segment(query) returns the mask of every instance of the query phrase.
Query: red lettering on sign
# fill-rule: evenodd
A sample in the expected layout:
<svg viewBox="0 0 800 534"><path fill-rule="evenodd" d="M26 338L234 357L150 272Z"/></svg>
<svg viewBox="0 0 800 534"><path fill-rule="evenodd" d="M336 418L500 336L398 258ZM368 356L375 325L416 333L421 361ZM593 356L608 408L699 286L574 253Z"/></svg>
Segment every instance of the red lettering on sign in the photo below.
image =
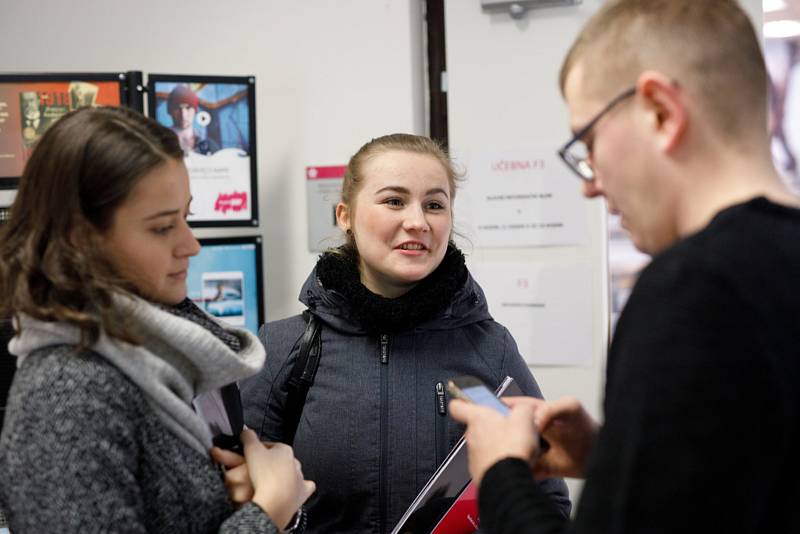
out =
<svg viewBox="0 0 800 534"><path fill-rule="evenodd" d="M247 209L247 192L237 192L235 191L231 193L220 193L217 198L215 203L214 210L219 212L220 211L224 214L230 210L236 212Z"/></svg>
<svg viewBox="0 0 800 534"><path fill-rule="evenodd" d="M532 169L543 169L545 165L543 159L538 159L536 160L499 160L491 163L491 169L496 172L507 172L520 171Z"/></svg>

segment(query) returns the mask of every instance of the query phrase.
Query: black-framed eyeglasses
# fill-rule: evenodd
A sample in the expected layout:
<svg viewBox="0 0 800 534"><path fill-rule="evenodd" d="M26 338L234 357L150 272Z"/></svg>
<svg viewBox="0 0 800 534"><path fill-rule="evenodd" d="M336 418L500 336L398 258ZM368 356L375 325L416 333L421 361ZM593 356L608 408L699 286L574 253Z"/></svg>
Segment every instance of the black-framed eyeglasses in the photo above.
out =
<svg viewBox="0 0 800 534"><path fill-rule="evenodd" d="M587 124L577 132L571 140L558 150L558 154L567 165L571 169L583 180L590 181L594 179L594 171L589 161L590 151L583 139L600 119L620 102L632 96L636 93L636 87L632 87L617 96L612 100Z"/></svg>

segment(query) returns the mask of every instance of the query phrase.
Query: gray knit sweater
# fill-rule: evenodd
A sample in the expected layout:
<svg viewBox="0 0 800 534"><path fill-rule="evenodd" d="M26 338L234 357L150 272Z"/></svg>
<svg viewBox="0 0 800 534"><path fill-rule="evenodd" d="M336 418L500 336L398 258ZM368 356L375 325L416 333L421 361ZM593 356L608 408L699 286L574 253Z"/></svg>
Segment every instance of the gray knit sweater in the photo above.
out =
<svg viewBox="0 0 800 534"><path fill-rule="evenodd" d="M17 340L17 355L23 346L33 349L24 353L9 394L7 415L0 440L0 507L6 512L13 534L51 532L190 533L223 532L278 532L265 513L253 503L235 511L228 499L221 473L199 445L208 439L199 429L196 421L175 420L179 404L184 403L192 417L196 417L188 406L193 396L220 385L213 375L244 372L240 361L231 365L220 362L231 355L219 347L216 357L207 353L197 357L193 354L197 340L212 344L201 327L145 304L131 311L130 319L146 325L151 342L129 353L130 346L115 344L122 352L111 356L107 345L77 355L73 344L41 342L41 337ZM129 373L113 360L122 356L145 359L151 355L169 353L157 368L159 375ZM247 334L241 335L246 347L254 349ZM29 323L29 333L42 326ZM163 328L160 338L151 330Z"/></svg>

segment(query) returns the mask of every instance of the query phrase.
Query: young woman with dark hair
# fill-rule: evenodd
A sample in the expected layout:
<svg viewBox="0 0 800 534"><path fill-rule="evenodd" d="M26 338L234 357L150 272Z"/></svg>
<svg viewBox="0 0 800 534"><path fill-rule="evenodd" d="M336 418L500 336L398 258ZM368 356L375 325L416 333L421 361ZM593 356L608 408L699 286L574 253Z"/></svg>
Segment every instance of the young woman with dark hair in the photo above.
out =
<svg viewBox="0 0 800 534"><path fill-rule="evenodd" d="M245 504L236 510L229 499L221 472L211 459L212 436L208 424L191 407L194 399L259 371L266 355L257 338L247 331L222 324L196 307L185 295L188 261L200 248L186 221L191 200L189 180L178 140L170 130L134 112L110 108L83 108L64 116L43 135L26 166L10 218L0 234L0 315L14 317L16 332L9 349L19 359L0 442L0 506L7 515L12 532L279 532L315 487L305 480L289 446L261 444L251 430L242 433L246 466L253 488Z"/></svg>

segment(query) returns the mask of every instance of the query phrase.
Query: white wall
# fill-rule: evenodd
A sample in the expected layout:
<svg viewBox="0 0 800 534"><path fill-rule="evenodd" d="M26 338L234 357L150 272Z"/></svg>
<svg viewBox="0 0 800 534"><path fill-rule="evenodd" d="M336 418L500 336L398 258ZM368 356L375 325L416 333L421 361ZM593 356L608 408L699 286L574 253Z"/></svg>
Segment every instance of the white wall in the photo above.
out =
<svg viewBox="0 0 800 534"><path fill-rule="evenodd" d="M5 0L0 18L0 71L52 72L140 70L153 73L256 75L257 143L260 228L196 230L198 237L260 233L264 238L267 318L283 318L302 309L296 297L317 256L308 252L304 167L313 164L342 164L370 138L394 131L424 133L424 74L422 40L422 13L420 0L234 0L159 1L88 0L77 5L54 0Z"/></svg>

